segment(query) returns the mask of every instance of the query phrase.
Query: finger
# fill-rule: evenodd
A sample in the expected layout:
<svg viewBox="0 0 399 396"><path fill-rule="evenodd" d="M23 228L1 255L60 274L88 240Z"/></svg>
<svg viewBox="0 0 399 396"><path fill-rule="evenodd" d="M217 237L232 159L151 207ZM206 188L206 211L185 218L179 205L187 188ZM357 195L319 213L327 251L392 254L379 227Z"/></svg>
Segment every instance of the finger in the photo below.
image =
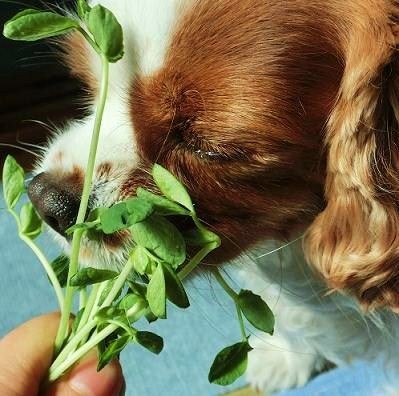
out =
<svg viewBox="0 0 399 396"><path fill-rule="evenodd" d="M96 351L92 351L68 374L51 386L49 391L47 392L47 396L118 396L122 394L122 390L124 386L124 381L121 367L118 361L114 360L101 371L97 372L98 359Z"/></svg>
<svg viewBox="0 0 399 396"><path fill-rule="evenodd" d="M53 345L56 334L59 321L59 314L51 314L36 318L20 326L4 337L0 342L0 394L3 396L30 396L38 394L40 384L48 369L51 363L53 352Z"/></svg>
<svg viewBox="0 0 399 396"><path fill-rule="evenodd" d="M36 318L22 325L10 333L0 341L0 396L29 396L38 395L41 383L45 379L53 357L53 346L59 322L59 314L51 314ZM119 396L124 384L122 372L119 362L115 361L98 373L96 369L98 361L96 353L92 352L78 364L58 382L51 386L49 393L54 396Z"/></svg>

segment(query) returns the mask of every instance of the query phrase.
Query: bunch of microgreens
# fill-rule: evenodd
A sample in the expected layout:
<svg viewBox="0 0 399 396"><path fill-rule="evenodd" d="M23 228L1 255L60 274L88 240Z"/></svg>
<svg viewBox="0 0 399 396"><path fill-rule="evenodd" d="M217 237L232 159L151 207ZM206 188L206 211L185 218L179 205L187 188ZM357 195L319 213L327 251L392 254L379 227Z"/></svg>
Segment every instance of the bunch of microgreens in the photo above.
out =
<svg viewBox="0 0 399 396"><path fill-rule="evenodd" d="M33 251L43 265L54 288L62 314L55 345L54 360L49 370L48 382L55 381L90 350L97 347L99 356L98 371L114 358L130 343L136 343L157 354L163 349L163 339L155 333L137 330L136 323L145 316L150 323L158 318L165 319L167 315L167 300L181 308L188 308L189 301L182 282L200 263L211 252L220 246L220 238L204 226L197 217L194 206L184 186L170 173L158 164L153 167L152 176L161 194L157 195L143 188L138 188L136 196L108 208L97 208L86 216L91 188L97 147L108 88L109 63L115 63L123 57L123 35L122 28L113 14L101 5L90 7L85 0L77 0L77 17L67 16L48 11L29 9L20 12L4 25L4 36L14 40L33 41L73 32L80 32L98 54L102 62L102 81L80 207L75 226L67 230L73 237L70 257L62 255L50 263L34 240L43 230L42 221L30 202L25 203L18 214L15 208L24 192L24 171L11 156L7 157L3 171L3 184L5 201L8 210L16 220L20 237ZM237 294L225 281L216 268L211 271L222 287L235 302L242 335L242 341L224 349L216 356L209 373L209 382L223 385L231 384L246 371L248 353L251 349L244 325L243 315L257 329L272 334L274 326L274 315L260 297L247 290L242 290ZM122 231L129 231L134 246L121 272L88 267L80 268L78 262L81 237L97 238L102 234L110 235ZM192 219L193 227L191 231L182 233L168 220L168 216L185 216ZM80 296L80 308L71 323L70 318L74 298L77 292ZM188 258L186 245L197 249L197 253Z"/></svg>

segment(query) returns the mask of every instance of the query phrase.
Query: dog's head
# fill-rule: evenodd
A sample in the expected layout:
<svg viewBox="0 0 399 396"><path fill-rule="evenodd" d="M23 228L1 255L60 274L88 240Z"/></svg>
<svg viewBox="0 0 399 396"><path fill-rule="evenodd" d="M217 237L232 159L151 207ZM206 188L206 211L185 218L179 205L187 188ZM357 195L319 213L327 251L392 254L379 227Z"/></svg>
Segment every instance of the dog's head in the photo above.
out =
<svg viewBox="0 0 399 396"><path fill-rule="evenodd" d="M185 183L196 204L199 216L224 238L222 257L227 259L267 238L287 239L306 230L305 249L310 260L333 288L351 290L366 304L399 306L399 297L396 282L399 278L397 192L397 113L394 19L394 0L320 1L230 0L106 1L102 4L113 10L124 27L126 54L121 62L111 67L111 86L102 129L90 206L107 206L134 194L138 186L151 186L150 168L154 162L162 164ZM32 185L31 196L41 215L60 234L74 222L85 170L94 118L93 114L82 121L73 123L53 139L37 169L38 175ZM65 58L72 71L87 84L93 104L97 101L100 68L95 56L78 35L72 35L64 42ZM121 235L96 243L85 241L82 259L117 263L129 242Z"/></svg>

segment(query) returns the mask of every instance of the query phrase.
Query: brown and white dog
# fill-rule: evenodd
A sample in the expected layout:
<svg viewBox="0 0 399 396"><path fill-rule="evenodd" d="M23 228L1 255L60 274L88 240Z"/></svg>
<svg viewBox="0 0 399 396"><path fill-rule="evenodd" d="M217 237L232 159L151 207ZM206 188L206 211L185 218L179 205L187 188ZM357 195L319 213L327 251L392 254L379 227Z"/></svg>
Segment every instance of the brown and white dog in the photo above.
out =
<svg viewBox="0 0 399 396"><path fill-rule="evenodd" d="M111 66L111 87L103 125L91 202L91 206L108 206L135 193L137 186L151 184L148 170L155 161L162 164L187 185L201 218L224 238L221 253L213 262L239 262L246 281L272 305L277 315L276 336L255 340L248 377L254 385L269 391L302 385L328 362L343 364L357 358L374 358L380 353L398 355L399 320L392 311L399 310L399 90L396 26L399 4L394 0L103 0L102 4L111 9L122 23L125 34L126 55L120 63ZM87 159L94 116L90 115L82 121L72 123L53 138L38 166L32 197L40 213L59 234L58 238L68 250L68 242L61 234L74 221ZM64 44L65 58L73 73L84 80L90 90L93 109L97 99L101 64L79 36L71 35ZM130 242L122 235L96 243L85 240L81 260L101 262L105 266L119 265ZM273 241L290 241L294 243L267 256ZM359 306L375 310L365 316Z"/></svg>

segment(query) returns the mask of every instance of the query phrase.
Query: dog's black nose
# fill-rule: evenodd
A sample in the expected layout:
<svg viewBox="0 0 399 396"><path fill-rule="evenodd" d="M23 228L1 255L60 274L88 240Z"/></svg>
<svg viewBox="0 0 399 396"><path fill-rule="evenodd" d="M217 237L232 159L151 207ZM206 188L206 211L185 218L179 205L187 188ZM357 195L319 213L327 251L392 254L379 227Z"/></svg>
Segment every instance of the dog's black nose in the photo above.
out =
<svg viewBox="0 0 399 396"><path fill-rule="evenodd" d="M52 175L45 173L41 173L34 177L28 187L28 193L29 197L42 219L56 231L62 235L65 235L66 230L75 224L79 208L80 198L75 189L67 183L63 183L59 181Z"/></svg>

